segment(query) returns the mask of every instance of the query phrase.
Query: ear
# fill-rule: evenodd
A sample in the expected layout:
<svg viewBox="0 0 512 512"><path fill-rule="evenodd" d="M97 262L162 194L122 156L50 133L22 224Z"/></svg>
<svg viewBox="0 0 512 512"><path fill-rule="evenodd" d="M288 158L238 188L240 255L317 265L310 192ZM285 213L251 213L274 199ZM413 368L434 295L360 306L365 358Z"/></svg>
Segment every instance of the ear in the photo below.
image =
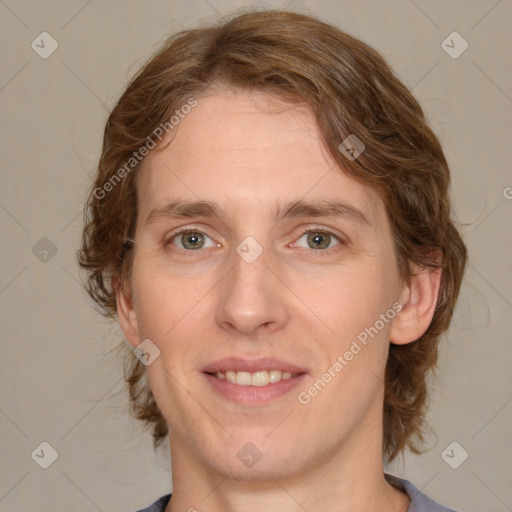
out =
<svg viewBox="0 0 512 512"><path fill-rule="evenodd" d="M133 347L137 347L140 343L140 339L138 325L135 311L133 305L130 292L126 287L121 284L118 277L117 277L112 280L113 287L116 293L116 303L118 320L122 331L126 339Z"/></svg>
<svg viewBox="0 0 512 512"><path fill-rule="evenodd" d="M405 283L402 289L399 302L403 307L393 320L390 335L390 342L399 345L403 345L417 340L426 332L432 320L436 308L442 273L440 268L421 268L415 265L412 272L414 272L409 283ZM437 256L436 262L440 262L440 256Z"/></svg>

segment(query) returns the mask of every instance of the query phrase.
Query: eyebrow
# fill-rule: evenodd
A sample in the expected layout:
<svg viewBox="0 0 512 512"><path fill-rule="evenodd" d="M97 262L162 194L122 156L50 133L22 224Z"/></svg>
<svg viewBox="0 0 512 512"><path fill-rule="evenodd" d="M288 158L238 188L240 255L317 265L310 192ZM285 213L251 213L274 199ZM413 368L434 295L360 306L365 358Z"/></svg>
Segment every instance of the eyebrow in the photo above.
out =
<svg viewBox="0 0 512 512"><path fill-rule="evenodd" d="M311 202L303 200L292 201L294 202L282 203L277 203L274 208L273 215L273 219L275 223L287 218L308 217L339 217L344 218L349 221L362 227L367 227L372 226L370 222L361 210L352 205L340 201L326 200ZM183 200L172 201L161 207L154 208L149 214L146 220L146 224L162 219L173 218L216 217L221 219L223 215L222 210L218 204L212 202L200 200L195 201Z"/></svg>

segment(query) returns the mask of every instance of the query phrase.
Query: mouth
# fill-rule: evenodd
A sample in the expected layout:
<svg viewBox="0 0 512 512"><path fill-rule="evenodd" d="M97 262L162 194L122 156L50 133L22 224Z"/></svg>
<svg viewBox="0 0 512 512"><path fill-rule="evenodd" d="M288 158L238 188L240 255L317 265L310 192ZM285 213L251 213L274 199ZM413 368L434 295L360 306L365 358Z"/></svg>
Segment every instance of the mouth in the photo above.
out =
<svg viewBox="0 0 512 512"><path fill-rule="evenodd" d="M282 380L286 380L299 375L300 374L293 374L290 372L285 372L278 370L259 370L255 372L238 371L229 370L225 372L208 373L220 380L227 380L228 382L242 386L265 386L276 383Z"/></svg>
<svg viewBox="0 0 512 512"><path fill-rule="evenodd" d="M247 360L235 358L228 358L213 363L202 369L202 372L213 389L217 394L224 398L237 403L249 405L265 404L280 397L289 392L306 376L307 371L289 363L270 358L254 360Z"/></svg>

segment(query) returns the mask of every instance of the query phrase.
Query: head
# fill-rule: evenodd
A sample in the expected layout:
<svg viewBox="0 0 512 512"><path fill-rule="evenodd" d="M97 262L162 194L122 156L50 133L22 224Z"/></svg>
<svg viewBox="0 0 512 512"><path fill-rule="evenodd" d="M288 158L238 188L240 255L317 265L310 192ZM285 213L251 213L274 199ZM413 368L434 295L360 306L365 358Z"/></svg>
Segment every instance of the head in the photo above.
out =
<svg viewBox="0 0 512 512"><path fill-rule="evenodd" d="M182 32L170 38L133 79L108 117L97 175L90 195L79 261L88 273L87 289L106 315L117 317L129 345L125 371L134 415L151 426L156 447L170 432L200 458L220 470L230 471L241 447L250 441L263 453L261 470L297 469L316 463L322 454L364 434L364 430L380 425L379 441L384 455L390 461L407 447L418 453L423 443L428 396L426 379L436 363L439 339L449 326L466 263L466 249L451 217L448 166L439 142L425 120L421 107L376 51L338 29L313 18L289 12L267 11L239 15L215 26ZM302 376L293 393L272 402L250 406L221 399L210 386L212 362L229 357L256 359L270 356L297 366ZM132 350L147 338L159 350L159 356L146 367ZM181 205L182 217L168 204ZM289 411L286 422L269 434ZM224 457L217 456L219 445L225 448ZM183 226L189 234L177 234Z"/></svg>

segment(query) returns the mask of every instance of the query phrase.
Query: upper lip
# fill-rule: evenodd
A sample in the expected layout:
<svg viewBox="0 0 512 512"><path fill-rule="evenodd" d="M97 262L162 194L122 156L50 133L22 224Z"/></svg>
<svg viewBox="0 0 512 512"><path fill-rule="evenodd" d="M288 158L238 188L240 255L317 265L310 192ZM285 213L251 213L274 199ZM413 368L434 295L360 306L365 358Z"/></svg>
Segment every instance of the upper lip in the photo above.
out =
<svg viewBox="0 0 512 512"><path fill-rule="evenodd" d="M277 370L284 372L289 372L293 374L299 374L306 373L306 370L297 366L291 364L274 358L262 358L249 360L233 357L228 358L224 358L213 362L202 368L202 371L206 373L213 373L231 371L244 371L249 372Z"/></svg>

